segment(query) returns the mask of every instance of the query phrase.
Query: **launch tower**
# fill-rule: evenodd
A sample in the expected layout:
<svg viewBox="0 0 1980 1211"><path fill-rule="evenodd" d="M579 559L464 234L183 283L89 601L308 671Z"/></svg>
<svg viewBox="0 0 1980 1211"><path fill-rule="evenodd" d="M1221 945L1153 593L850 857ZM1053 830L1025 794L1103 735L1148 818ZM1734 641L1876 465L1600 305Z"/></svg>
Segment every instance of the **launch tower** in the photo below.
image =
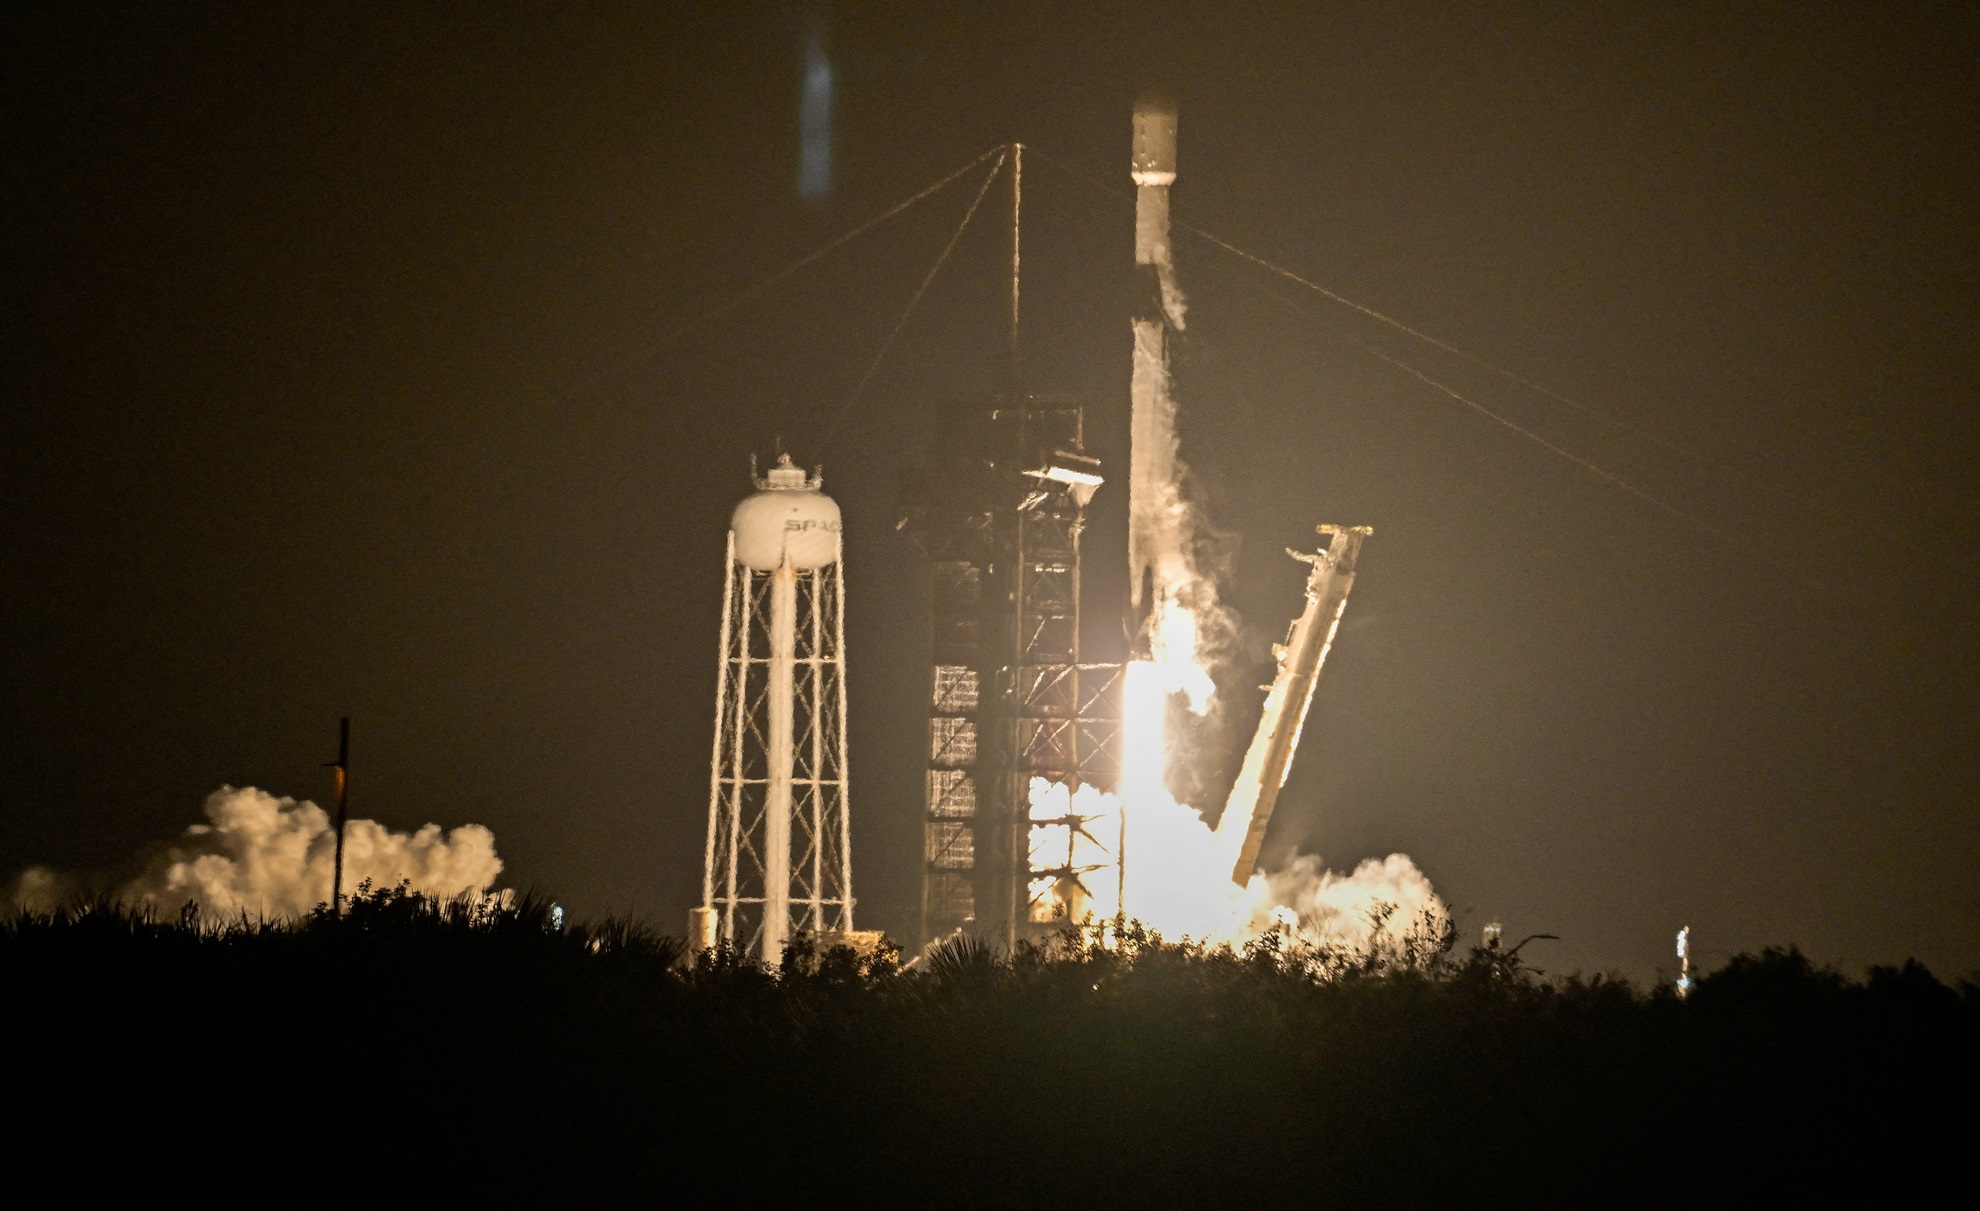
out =
<svg viewBox="0 0 1980 1211"><path fill-rule="evenodd" d="M923 940L962 930L1003 945L1113 907L1119 879L1119 818L1083 810L1098 799L1081 788L1111 789L1118 769L1118 665L1082 663L1080 649L1080 538L1086 505L1103 481L1099 462L1084 451L1083 408L1074 398L1012 391L974 402L946 425L924 482L911 492L903 521L929 557L931 630L930 723L924 825Z"/></svg>

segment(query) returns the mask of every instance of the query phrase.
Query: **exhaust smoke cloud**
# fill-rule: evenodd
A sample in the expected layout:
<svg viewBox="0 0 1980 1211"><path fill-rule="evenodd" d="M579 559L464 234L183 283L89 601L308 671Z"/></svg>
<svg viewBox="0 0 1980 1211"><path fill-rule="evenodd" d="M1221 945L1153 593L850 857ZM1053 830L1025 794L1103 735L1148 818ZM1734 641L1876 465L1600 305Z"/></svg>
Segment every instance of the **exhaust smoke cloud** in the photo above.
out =
<svg viewBox="0 0 1980 1211"><path fill-rule="evenodd" d="M274 796L255 788L222 786L204 804L205 823L191 825L174 843L148 861L140 875L116 889L115 898L128 904L174 912L190 902L209 915L266 919L301 917L330 900L335 836L329 813L312 802ZM447 831L431 822L411 832L396 832L373 820L353 819L346 823L345 892L367 880L379 889L407 883L413 891L441 898L488 892L502 869L491 830L471 823ZM8 905L49 912L85 890L82 880L39 866L24 871L9 888Z"/></svg>

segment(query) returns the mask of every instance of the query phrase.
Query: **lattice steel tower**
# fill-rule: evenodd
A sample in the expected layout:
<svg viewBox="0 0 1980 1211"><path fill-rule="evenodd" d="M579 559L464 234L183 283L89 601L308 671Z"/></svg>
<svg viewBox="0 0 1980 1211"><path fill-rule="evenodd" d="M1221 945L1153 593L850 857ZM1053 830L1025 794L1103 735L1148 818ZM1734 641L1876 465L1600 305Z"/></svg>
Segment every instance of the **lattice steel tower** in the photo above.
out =
<svg viewBox="0 0 1980 1211"><path fill-rule="evenodd" d="M1090 916L1111 916L1119 902L1119 813L1098 794L1117 779L1118 665L1082 664L1080 650L1080 539L1087 502L1102 483L1099 462L1084 451L1082 406L1068 397L1012 392L985 399L949 418L923 483L911 492L903 521L929 557L931 635L930 722L924 827L923 940L962 929L1003 945Z"/></svg>
<svg viewBox="0 0 1980 1211"><path fill-rule="evenodd" d="M820 491L822 478L809 476L785 455L734 511L729 537L721 658L702 902L691 914L690 937L698 948L724 941L775 965L791 933L853 930L848 819L841 521L838 506Z"/></svg>

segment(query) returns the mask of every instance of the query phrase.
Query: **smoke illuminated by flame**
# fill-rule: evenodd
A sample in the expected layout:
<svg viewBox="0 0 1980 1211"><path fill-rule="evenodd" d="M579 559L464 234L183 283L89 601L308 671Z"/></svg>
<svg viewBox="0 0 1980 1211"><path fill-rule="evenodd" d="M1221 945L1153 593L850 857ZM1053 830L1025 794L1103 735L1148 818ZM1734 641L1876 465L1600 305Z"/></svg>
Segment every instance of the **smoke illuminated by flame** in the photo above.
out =
<svg viewBox="0 0 1980 1211"><path fill-rule="evenodd" d="M1405 854L1365 860L1346 876L1327 870L1311 855L1301 856L1283 871L1256 873L1243 888L1232 882L1229 853L1217 844L1213 829L1194 808L1177 802L1164 781L1173 743L1166 726L1172 700L1180 694L1196 714L1208 709L1214 684L1197 656L1198 621L1172 597L1160 600L1150 649L1157 659L1131 662L1124 674L1120 785L1115 795L1034 778L1031 785L1033 919L1096 923L1118 918L1137 921L1166 936L1236 944L1273 930L1365 950L1425 919L1444 921L1449 914L1428 881Z"/></svg>
<svg viewBox="0 0 1980 1211"><path fill-rule="evenodd" d="M1119 854L1122 824L1119 799L1087 784L1073 789L1064 784L1034 776L1029 789L1031 829L1030 866L1034 873L1029 890L1035 921L1105 919L1117 914L1119 899Z"/></svg>
<svg viewBox="0 0 1980 1211"><path fill-rule="evenodd" d="M1167 641L1165 659L1130 663L1125 673L1122 716L1122 798L1128 861L1123 913L1169 936L1186 935L1205 940L1235 940L1248 919L1249 889L1237 887L1219 866L1211 828L1193 808L1177 803L1164 782L1170 746L1166 723L1171 698L1178 692L1207 709L1209 694L1190 690L1210 684L1208 673L1194 659L1195 621L1184 610L1162 611L1157 636Z"/></svg>
<svg viewBox="0 0 1980 1211"><path fill-rule="evenodd" d="M1183 693L1193 714L1200 716L1208 711L1216 687L1201 657L1201 630L1197 616L1176 596L1166 597L1157 603L1151 626L1151 660L1129 667L1129 696L1135 695L1135 668L1142 668L1140 694L1159 701L1139 709L1155 712L1148 724L1154 744L1161 745L1162 721L1168 695ZM1148 754L1160 756L1159 749Z"/></svg>

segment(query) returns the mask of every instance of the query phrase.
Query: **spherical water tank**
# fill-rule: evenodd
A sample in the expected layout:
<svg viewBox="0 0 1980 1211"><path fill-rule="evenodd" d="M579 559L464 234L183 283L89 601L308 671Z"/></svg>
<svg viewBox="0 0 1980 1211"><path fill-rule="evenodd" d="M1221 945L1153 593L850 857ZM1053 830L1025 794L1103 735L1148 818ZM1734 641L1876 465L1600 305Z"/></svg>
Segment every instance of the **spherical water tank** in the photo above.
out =
<svg viewBox="0 0 1980 1211"><path fill-rule="evenodd" d="M735 560L756 571L771 571L785 563L800 571L830 566L838 557L842 518L836 502L818 490L821 481L811 479L785 455L759 484L760 490L742 501L735 509L731 521Z"/></svg>

